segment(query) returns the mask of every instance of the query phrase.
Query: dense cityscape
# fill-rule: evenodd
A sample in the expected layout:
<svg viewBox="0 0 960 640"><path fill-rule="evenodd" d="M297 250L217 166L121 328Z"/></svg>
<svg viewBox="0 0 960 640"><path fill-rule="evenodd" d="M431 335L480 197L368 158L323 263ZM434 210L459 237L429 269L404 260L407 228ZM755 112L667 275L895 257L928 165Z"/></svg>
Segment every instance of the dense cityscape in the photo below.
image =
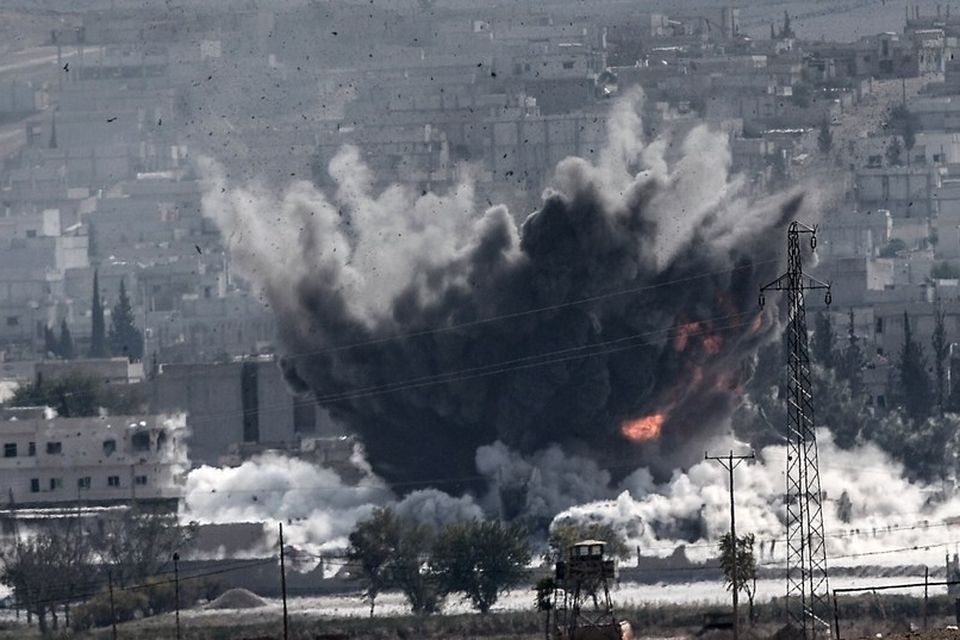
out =
<svg viewBox="0 0 960 640"><path fill-rule="evenodd" d="M0 637L285 638L672 638L701 633L786 639L903 633L960 624L960 536L960 6L899 1L412 0L8 0L0 12Z"/></svg>

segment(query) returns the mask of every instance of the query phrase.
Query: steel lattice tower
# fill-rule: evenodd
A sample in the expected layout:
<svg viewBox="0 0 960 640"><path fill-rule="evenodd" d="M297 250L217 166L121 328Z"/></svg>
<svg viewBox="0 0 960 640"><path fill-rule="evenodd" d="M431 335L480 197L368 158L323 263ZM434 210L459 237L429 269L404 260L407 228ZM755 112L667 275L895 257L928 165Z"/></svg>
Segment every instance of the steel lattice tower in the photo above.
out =
<svg viewBox="0 0 960 640"><path fill-rule="evenodd" d="M802 629L805 638L815 638L822 627L829 629L829 590L822 508L822 495L815 430L805 305L805 291L821 289L826 291L826 304L830 303L830 285L803 274L800 238L801 234L808 235L811 249L816 247L816 229L793 221L788 228L788 271L761 289L760 305L764 302L763 291L786 291L788 296L788 375L786 391L788 422L785 505L786 509L787 548L786 597L789 620Z"/></svg>

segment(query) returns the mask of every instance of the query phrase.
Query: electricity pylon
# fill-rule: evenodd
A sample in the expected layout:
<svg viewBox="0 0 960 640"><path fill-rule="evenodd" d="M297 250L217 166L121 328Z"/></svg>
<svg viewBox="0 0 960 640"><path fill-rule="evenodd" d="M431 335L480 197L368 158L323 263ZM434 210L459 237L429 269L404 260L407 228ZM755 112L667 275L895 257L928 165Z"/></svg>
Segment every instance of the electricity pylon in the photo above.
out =
<svg viewBox="0 0 960 640"><path fill-rule="evenodd" d="M785 495L787 539L786 601L789 620L803 630L804 638L815 638L823 626L828 630L829 588L822 508L822 494L815 429L804 293L811 290L826 290L825 301L829 306L831 300L830 285L803 274L800 241L801 234L808 235L811 249L816 247L816 229L794 221L788 227L788 271L761 289L760 304L764 303L764 291L786 291L788 296L788 369L787 392L788 426L786 474L787 489Z"/></svg>

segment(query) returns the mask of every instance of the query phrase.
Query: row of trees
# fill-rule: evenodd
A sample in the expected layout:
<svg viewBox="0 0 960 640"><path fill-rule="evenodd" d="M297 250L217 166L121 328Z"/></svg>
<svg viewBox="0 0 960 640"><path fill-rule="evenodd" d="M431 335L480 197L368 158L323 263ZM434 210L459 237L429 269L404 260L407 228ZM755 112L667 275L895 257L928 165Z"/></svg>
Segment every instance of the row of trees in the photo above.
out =
<svg viewBox="0 0 960 640"><path fill-rule="evenodd" d="M938 308L933 316L935 324L928 352L932 355L932 364L928 359L922 344L917 340L906 311L903 316L904 340L893 362L892 372L888 379L885 407L871 401L863 377L867 362L854 330L852 310L849 315L846 344L841 347L835 344L834 328L829 316L823 313L817 315L812 343L812 374L822 422L830 427L839 446L849 448L861 441L872 441L905 465L910 476L924 480L933 480L943 473L944 456L960 426L960 419L954 412L960 411L960 387L948 394L946 368L949 349L942 310Z"/></svg>
<svg viewBox="0 0 960 640"><path fill-rule="evenodd" d="M143 335L136 325L132 307L125 285L125 281L121 279L118 298L112 309L109 330L105 324L103 299L100 295L98 273L94 272L91 317L91 340L87 355L92 358L102 358L112 356L125 356L131 361L140 360L143 356ZM78 356L68 324L64 318L60 325L60 333L58 337L51 326L45 327L44 335L46 352L62 359L69 360Z"/></svg>
<svg viewBox="0 0 960 640"><path fill-rule="evenodd" d="M816 400L816 424L829 427L838 446L848 449L864 442L873 442L902 464L910 478L931 481L943 475L945 458L960 430L960 385L948 392L946 367L949 347L942 312L937 310L930 348L926 352L916 337L908 317L904 315L904 340L898 353L893 356L883 402L874 402L863 376L870 370L861 339L856 335L852 311L848 316L845 339L837 340L833 323L827 314L816 314L811 345L811 379ZM749 387L749 398L736 417L746 437L757 445L781 443L782 425L787 423L783 372L787 348L785 335L783 343L771 344L760 352L756 370Z"/></svg>
<svg viewBox="0 0 960 640"><path fill-rule="evenodd" d="M143 583L165 570L174 553L186 545L196 535L196 524L181 525L175 513L147 511L134 507L116 517L99 519L91 525L82 521L80 517L57 519L47 522L42 530L30 537L20 540L0 555L0 583L12 588L17 606L37 618L41 633L45 635L59 624L57 612L60 608L69 619L71 603L88 600L110 580L119 588Z"/></svg>
<svg viewBox="0 0 960 640"><path fill-rule="evenodd" d="M144 411L146 400L139 387L132 385L108 385L101 378L81 373L72 373L51 379L40 377L32 383L18 386L6 404L12 407L52 407L60 417L87 417L100 415L102 411L109 415L134 415Z"/></svg>
<svg viewBox="0 0 960 640"><path fill-rule="evenodd" d="M364 596L370 604L370 616L374 614L376 599L383 592L393 590L403 592L415 614L437 613L448 595L461 594L468 598L474 608L482 613L488 612L504 591L519 583L524 577L531 555L526 532L518 525L498 521L472 520L453 523L438 529L397 514L388 508L374 510L370 518L359 523L350 535L348 557L355 563L364 586Z"/></svg>

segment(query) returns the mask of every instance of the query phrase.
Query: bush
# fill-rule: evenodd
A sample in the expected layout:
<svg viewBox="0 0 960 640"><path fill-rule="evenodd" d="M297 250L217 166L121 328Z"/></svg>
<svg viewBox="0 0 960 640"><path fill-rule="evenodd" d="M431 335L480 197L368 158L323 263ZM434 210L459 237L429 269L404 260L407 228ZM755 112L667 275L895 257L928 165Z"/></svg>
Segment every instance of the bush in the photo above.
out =
<svg viewBox="0 0 960 640"><path fill-rule="evenodd" d="M953 263L946 261L942 261L936 263L931 270L930 276L934 279L955 279L960 278L960 269Z"/></svg>
<svg viewBox="0 0 960 640"><path fill-rule="evenodd" d="M110 595L108 591L104 590L92 598L74 608L71 619L71 626L76 631L83 631L91 628L108 626L112 624ZM114 590L114 609L116 613L116 622L124 622L134 619L149 608L149 600L147 594L139 590Z"/></svg>
<svg viewBox="0 0 960 640"><path fill-rule="evenodd" d="M167 580L163 580L152 578L147 580L148 586L141 590L145 595L147 600L149 611L152 615L172 611L176 610L176 587L174 583ZM185 604L185 594L181 587L181 607Z"/></svg>
<svg viewBox="0 0 960 640"><path fill-rule="evenodd" d="M907 247L906 243L902 240L898 238L893 238L880 250L879 257L888 258L896 257L898 253L906 249Z"/></svg>

